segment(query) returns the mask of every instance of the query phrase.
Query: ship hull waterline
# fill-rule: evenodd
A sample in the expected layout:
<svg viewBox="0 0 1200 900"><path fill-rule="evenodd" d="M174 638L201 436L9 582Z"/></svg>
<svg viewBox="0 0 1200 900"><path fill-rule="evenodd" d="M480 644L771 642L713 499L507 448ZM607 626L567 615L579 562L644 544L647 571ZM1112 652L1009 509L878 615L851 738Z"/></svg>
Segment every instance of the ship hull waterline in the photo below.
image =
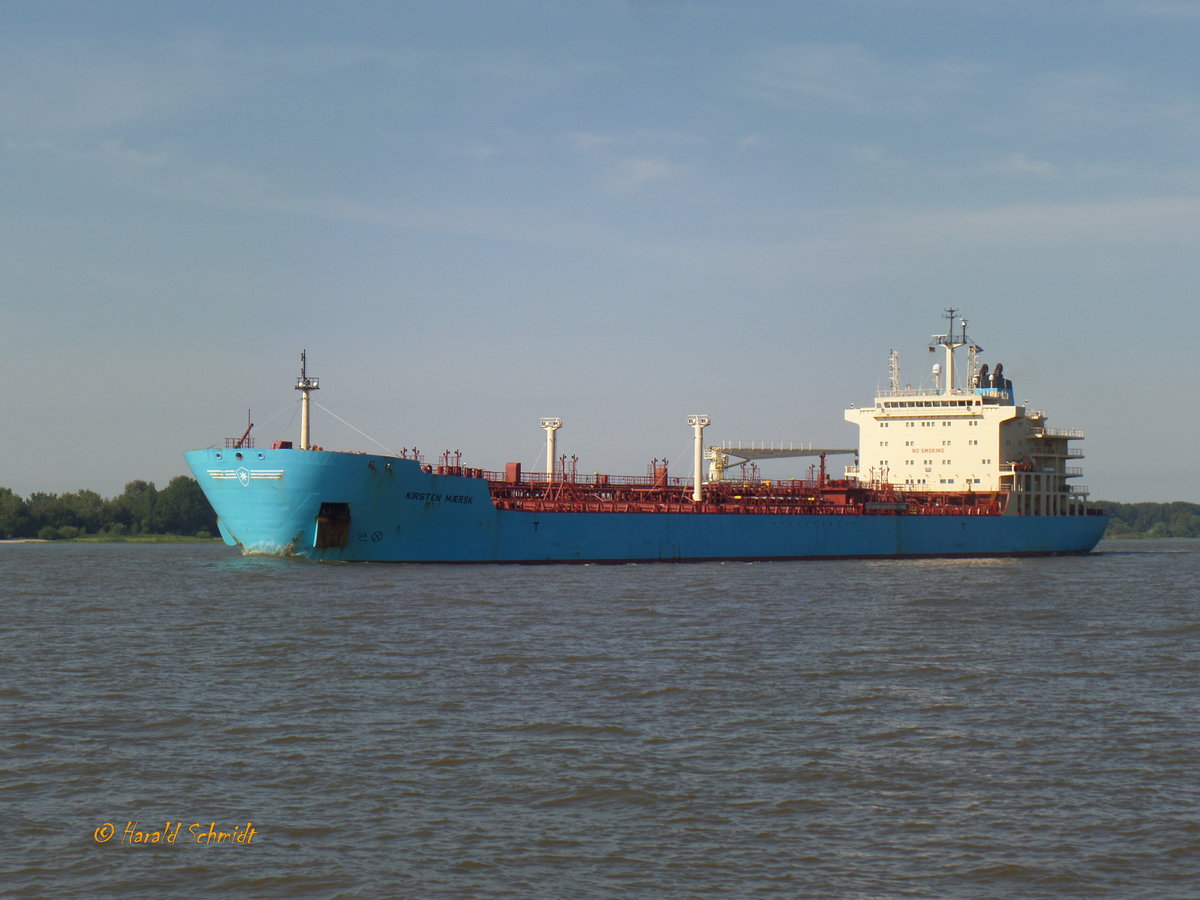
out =
<svg viewBox="0 0 1200 900"><path fill-rule="evenodd" d="M217 513L223 539L243 552L330 562L489 563L532 564L733 561L862 558L1047 556L1089 553L1098 543L1107 523L1106 516L966 515L826 515L642 512L554 512L495 509L486 479L428 472L416 461L388 456L320 450L269 449L221 450L186 451L185 459ZM335 522L323 514L332 508L344 512Z"/></svg>

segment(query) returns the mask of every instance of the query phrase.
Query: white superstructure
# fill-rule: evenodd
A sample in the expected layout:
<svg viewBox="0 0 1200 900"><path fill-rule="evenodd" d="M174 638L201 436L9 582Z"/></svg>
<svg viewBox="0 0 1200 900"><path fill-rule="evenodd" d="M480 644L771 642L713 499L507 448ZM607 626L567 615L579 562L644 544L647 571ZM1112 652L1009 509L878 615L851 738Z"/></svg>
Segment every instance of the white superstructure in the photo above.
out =
<svg viewBox="0 0 1200 900"><path fill-rule="evenodd" d="M944 347L944 362L933 365L933 389L901 387L897 353L891 353L890 387L877 393L874 405L846 410L845 419L859 426L859 463L846 469L846 477L873 484L891 484L901 490L941 492L1000 492L1010 496L1004 510L1011 515L1084 515L1086 510L1087 490L1068 481L1082 474L1080 467L1068 464L1083 457L1069 442L1083 438L1082 431L1048 429L1045 413L1015 404L1011 381L1005 377L1002 363L990 369L978 359L982 349L966 336L966 319L956 321L958 310L947 308L948 332L933 336L929 350ZM955 352L967 346L968 363L962 387L958 385Z"/></svg>

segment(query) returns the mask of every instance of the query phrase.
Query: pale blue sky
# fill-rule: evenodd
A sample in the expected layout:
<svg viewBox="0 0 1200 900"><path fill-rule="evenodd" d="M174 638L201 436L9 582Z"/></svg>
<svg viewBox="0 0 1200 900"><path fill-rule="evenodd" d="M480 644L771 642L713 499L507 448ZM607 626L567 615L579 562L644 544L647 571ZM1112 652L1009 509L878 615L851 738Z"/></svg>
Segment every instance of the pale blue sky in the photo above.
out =
<svg viewBox="0 0 1200 900"><path fill-rule="evenodd" d="M988 362L1003 362L1020 398L1049 413L1051 426L1084 429L1085 479L1095 496L1119 500L1200 500L1197 416L1173 397L1194 379L1200 273L1200 1L1158 0L846 0L842 2L39 2L0 1L0 329L4 366L0 484L22 493L90 488L110 497L135 477L162 484L185 469L179 452L239 434L251 408L260 445L298 432L294 383L301 347L323 386L314 399L388 448L462 449L465 464L498 470L509 459L539 464L541 415L564 417L559 446L587 472L642 473L651 457L669 457L688 475L691 413L711 414L710 439L855 443L842 409L870 401L896 347L908 382L928 378L927 342L946 306L962 307ZM333 449L377 448L318 408L313 440Z"/></svg>

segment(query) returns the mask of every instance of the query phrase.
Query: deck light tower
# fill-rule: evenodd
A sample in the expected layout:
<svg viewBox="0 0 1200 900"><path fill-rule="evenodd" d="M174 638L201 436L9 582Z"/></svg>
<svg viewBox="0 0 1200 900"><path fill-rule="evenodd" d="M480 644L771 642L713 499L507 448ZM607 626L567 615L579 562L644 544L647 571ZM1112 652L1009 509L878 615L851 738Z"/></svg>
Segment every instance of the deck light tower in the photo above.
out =
<svg viewBox="0 0 1200 900"><path fill-rule="evenodd" d="M308 377L306 370L306 351L302 349L301 358L301 371L294 388L302 392L300 449L305 450L310 449L310 392L319 389L319 379L315 377Z"/></svg>

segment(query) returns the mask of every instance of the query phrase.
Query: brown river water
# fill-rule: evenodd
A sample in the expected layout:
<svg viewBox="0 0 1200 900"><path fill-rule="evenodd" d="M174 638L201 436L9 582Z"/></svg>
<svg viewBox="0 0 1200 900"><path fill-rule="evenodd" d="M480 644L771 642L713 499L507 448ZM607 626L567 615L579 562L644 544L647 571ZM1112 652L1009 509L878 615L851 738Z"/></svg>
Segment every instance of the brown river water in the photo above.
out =
<svg viewBox="0 0 1200 900"><path fill-rule="evenodd" d="M18 544L0 546L0 893L15 897L808 898L1200 897L1200 542L1109 541L1088 557L1008 560L839 561L512 567L490 566L330 565L241 558L222 545Z"/></svg>

